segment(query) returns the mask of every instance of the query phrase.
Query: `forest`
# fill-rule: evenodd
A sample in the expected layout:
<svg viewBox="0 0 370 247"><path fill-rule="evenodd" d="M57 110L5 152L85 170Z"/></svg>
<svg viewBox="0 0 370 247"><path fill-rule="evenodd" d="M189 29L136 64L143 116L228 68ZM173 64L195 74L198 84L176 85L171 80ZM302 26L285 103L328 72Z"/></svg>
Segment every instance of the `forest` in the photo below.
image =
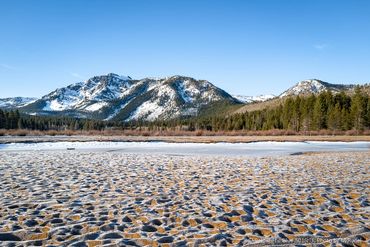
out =
<svg viewBox="0 0 370 247"><path fill-rule="evenodd" d="M6 111L0 110L0 129L11 130L17 129L22 130L55 131L101 131L112 130L125 132L134 130L149 133L156 131L174 131L191 132L195 131L216 132L227 132L236 131L240 132L278 130L288 130L297 133L311 131L329 130L336 131L343 131L354 130L359 133L370 129L370 104L369 95L358 89L353 95L348 95L343 92L341 93L333 94L329 91L317 95L312 95L304 97L289 97L282 103L273 107L267 108L262 110L222 116L217 115L217 108L213 109L215 114L205 117L197 117L149 122L141 121L122 122L116 121L103 121L87 119L79 119L67 117L62 117L32 116L20 113L18 110L12 111Z"/></svg>

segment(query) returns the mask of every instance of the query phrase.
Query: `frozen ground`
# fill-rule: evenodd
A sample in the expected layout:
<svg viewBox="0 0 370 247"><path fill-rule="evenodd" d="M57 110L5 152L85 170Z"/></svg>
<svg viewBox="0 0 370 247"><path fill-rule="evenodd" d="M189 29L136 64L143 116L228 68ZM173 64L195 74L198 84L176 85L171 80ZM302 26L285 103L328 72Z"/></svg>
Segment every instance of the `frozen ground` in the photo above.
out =
<svg viewBox="0 0 370 247"><path fill-rule="evenodd" d="M192 155L194 154L201 155L216 155L239 156L260 156L283 155L304 152L319 152L334 151L338 152L351 151L368 151L370 148L370 142L323 142L312 141L308 142L264 142L242 143L214 143L210 144L202 143L178 143L156 142L54 142L32 143L22 143L0 144L0 151L33 151L37 150L42 151L54 151L72 149L79 151L94 151L131 153L150 154Z"/></svg>
<svg viewBox="0 0 370 247"><path fill-rule="evenodd" d="M43 144L42 148L55 148L50 151L10 151L0 152L0 246L297 246L370 246L370 230L369 226L370 212L370 152L335 152L306 154L298 156L247 157L227 156L140 154L120 152L87 152L92 145L73 143L76 148L86 147L85 151L55 150L66 147L61 144ZM317 150L321 148L354 148L359 144L291 143L281 143L186 145L159 143L116 143L113 147L118 150L123 147L147 153L150 147L163 151L168 147L177 147L182 153L192 151L205 152L201 147L214 153L227 154L249 148L248 153L265 148L302 150L305 146L314 146ZM95 143L95 147L112 148L113 144ZM26 147L40 148L40 144Z"/></svg>

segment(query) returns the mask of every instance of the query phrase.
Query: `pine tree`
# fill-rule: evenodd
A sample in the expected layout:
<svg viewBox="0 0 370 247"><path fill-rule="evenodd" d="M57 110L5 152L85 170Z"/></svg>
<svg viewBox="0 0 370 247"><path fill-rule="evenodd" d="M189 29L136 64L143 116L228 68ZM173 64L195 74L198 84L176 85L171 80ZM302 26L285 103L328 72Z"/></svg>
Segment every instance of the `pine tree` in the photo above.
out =
<svg viewBox="0 0 370 247"><path fill-rule="evenodd" d="M4 111L0 109L0 129L5 129L6 127L6 117Z"/></svg>
<svg viewBox="0 0 370 247"><path fill-rule="evenodd" d="M17 123L18 127L17 125L18 129L24 129L25 128L24 125L23 119L19 118L18 121L18 125Z"/></svg>
<svg viewBox="0 0 370 247"><path fill-rule="evenodd" d="M291 129L292 125L291 123L292 115L292 110L294 107L294 103L292 98L288 98L284 103L282 115L282 121L284 130L285 129Z"/></svg>
<svg viewBox="0 0 370 247"><path fill-rule="evenodd" d="M370 129L370 99L368 96L367 100L366 113L365 121L365 125L367 129Z"/></svg>
<svg viewBox="0 0 370 247"><path fill-rule="evenodd" d="M316 100L314 107L313 113L314 129L317 130L325 129L326 127L326 120L327 106L325 96L322 92L322 94L320 94Z"/></svg>
<svg viewBox="0 0 370 247"><path fill-rule="evenodd" d="M331 107L328 111L329 112L328 119L328 125L329 129L334 130L340 130L342 125L341 120L341 111L340 104L338 103L333 107L335 108Z"/></svg>
<svg viewBox="0 0 370 247"><path fill-rule="evenodd" d="M291 126L293 130L298 131L300 130L301 120L301 111L300 113L301 98L298 96L297 96L294 101L293 106L292 110L291 108L292 113Z"/></svg>
<svg viewBox="0 0 370 247"><path fill-rule="evenodd" d="M356 130L362 130L364 126L364 113L365 113L363 105L363 97L359 88L357 87L355 90L355 94L352 99L351 106L351 110L350 108L351 114L351 119L353 123L353 128Z"/></svg>

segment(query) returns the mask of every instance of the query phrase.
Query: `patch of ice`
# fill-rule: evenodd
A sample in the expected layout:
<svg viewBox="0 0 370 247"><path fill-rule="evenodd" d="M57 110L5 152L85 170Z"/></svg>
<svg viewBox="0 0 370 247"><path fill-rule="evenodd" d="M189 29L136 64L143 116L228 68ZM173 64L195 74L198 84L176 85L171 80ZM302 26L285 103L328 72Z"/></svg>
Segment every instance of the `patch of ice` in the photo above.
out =
<svg viewBox="0 0 370 247"><path fill-rule="evenodd" d="M42 143L20 143L0 144L0 151L18 151L65 150L68 148L74 148L81 151L112 151L128 153L150 154L148 153L165 154L190 155L206 155L251 156L263 156L286 155L293 153L304 152L314 152L333 151L337 152L348 151L368 151L370 147L370 142L267 142L245 143L213 143L209 144L203 143L177 143L155 142L50 142Z"/></svg>

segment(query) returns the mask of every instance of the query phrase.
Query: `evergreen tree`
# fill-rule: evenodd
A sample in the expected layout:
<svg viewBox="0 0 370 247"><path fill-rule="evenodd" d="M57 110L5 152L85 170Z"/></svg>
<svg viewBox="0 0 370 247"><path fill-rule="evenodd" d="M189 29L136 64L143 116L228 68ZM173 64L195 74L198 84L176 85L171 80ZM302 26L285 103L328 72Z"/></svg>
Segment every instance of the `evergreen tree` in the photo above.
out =
<svg viewBox="0 0 370 247"><path fill-rule="evenodd" d="M351 106L351 116L353 124L353 128L356 130L362 130L364 126L364 121L365 111L363 105L363 97L359 88L356 88L355 93L355 94L352 99Z"/></svg>
<svg viewBox="0 0 370 247"><path fill-rule="evenodd" d="M6 127L6 116L3 110L0 109L0 129L5 129Z"/></svg>
<svg viewBox="0 0 370 247"><path fill-rule="evenodd" d="M329 112L328 119L328 125L329 129L334 130L339 130L342 128L341 117L341 109L339 104L338 102L335 106L330 108L328 112Z"/></svg>
<svg viewBox="0 0 370 247"><path fill-rule="evenodd" d="M326 103L325 96L324 94L320 94L316 100L314 107L313 114L313 118L314 126L313 124L314 130L326 129L326 115L327 107Z"/></svg>

